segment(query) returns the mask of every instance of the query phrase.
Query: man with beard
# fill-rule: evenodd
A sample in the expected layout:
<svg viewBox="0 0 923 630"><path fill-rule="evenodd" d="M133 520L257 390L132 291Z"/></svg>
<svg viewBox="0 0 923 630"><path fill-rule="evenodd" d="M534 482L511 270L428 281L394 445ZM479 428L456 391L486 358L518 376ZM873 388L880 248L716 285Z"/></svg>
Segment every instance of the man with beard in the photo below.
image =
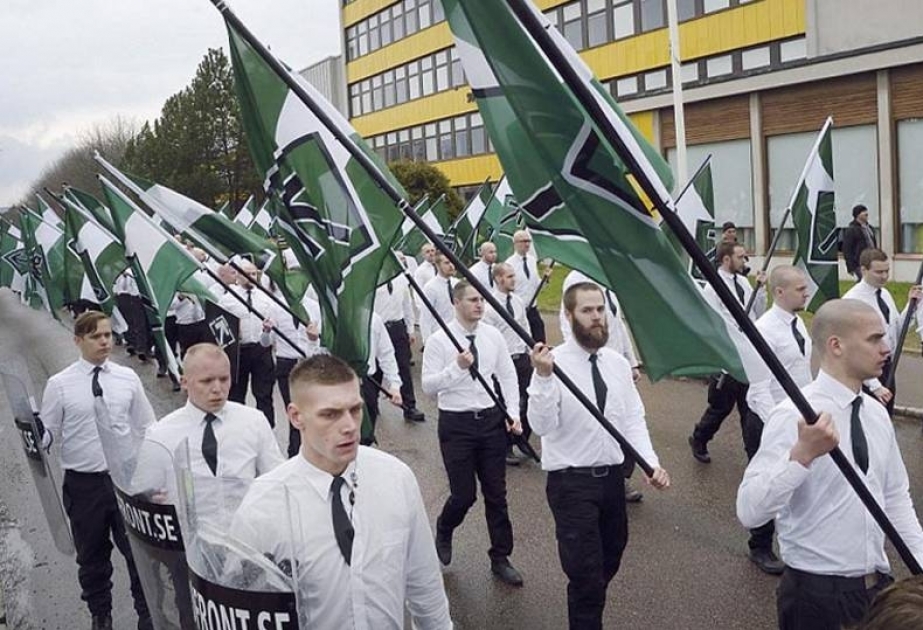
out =
<svg viewBox="0 0 923 630"><path fill-rule="evenodd" d="M774 408L763 431L760 448L748 466L737 494L737 515L744 527L756 527L774 518L777 522L780 551L786 567L777 591L778 624L782 630L833 630L853 626L861 620L875 594L892 581L883 531L874 524L866 508L827 453L838 445L918 562L923 562L923 533L910 496L908 478L890 418L876 399L862 391L863 381L879 376L890 351L881 319L874 308L855 300L830 300L818 310L812 322L813 347L821 362L817 378L802 390L811 407L819 413L817 421L809 426L790 400Z"/></svg>
<svg viewBox="0 0 923 630"><path fill-rule="evenodd" d="M460 281L453 289L455 316L447 325L449 333L465 350L460 352L444 330L437 331L427 343L423 354L422 387L427 394L438 396L438 433L442 455L449 482L450 494L436 523L436 550L442 565L450 564L452 556L452 535L476 500L476 481L480 481L491 544L489 551L492 572L503 582L515 586L523 585L522 575L510 564L509 556L513 548L513 534L508 512L506 493L506 473L507 431L522 432L518 417L519 399L516 372L502 335L497 329L480 321L484 311L484 298L466 281ZM496 375L502 397L513 420L508 427L503 413L476 378L475 369L489 384Z"/></svg>
<svg viewBox="0 0 923 630"><path fill-rule="evenodd" d="M646 481L659 490L670 486L669 474L661 467L652 446L644 415L644 407L633 381L630 364L608 346L607 307L602 290L594 283L584 282L572 285L564 294L565 311L573 333L573 338L552 351L542 343L536 344L531 356L535 371L530 388L530 420L534 432L542 436L542 468L548 471L546 495L555 520L559 554L563 570L568 578L568 616L570 629L601 628L608 584L617 573L628 536L622 467L625 457L621 448L577 399L561 385L553 374L554 364L558 365L586 392L594 391L597 407L654 469L654 474Z"/></svg>

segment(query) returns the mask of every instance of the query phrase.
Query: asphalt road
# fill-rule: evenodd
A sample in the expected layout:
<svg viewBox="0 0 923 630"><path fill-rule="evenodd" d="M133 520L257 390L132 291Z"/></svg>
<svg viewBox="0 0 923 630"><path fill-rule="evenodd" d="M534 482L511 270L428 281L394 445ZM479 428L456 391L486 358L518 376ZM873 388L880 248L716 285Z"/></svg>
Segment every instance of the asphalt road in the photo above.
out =
<svg viewBox="0 0 923 630"><path fill-rule="evenodd" d="M704 466L691 458L686 439L704 406L705 386L697 381L664 381L653 385L645 380L640 384L655 448L674 481L672 489L660 493L646 487L643 503L629 506L630 540L619 573L610 585L605 620L606 628L758 629L775 627L774 594L777 579L760 573L746 558L746 533L734 517L734 499L745 461L736 414L730 417L710 447L714 463ZM509 500L516 545L511 559L524 576L525 586L519 590L495 581L490 572L482 501L478 502L455 535L454 563L443 572L453 616L458 629L566 628L566 581L558 562L552 518L544 496L545 474L534 464L508 469ZM75 562L54 549L26 469L18 436L14 433L4 392L0 393L0 491L0 581L10 628L59 630L90 627L89 615L79 597ZM40 394L48 377L78 357L69 331L46 315L20 307L6 290L0 290L0 356L27 360L34 390ZM433 523L449 490L438 450L434 404L420 394L420 407L428 414L426 424L405 424L397 410L384 403L378 431L380 447L407 462L416 473ZM916 503L923 501L923 440L919 421L899 419L895 423L909 473ZM172 393L166 379L155 379L155 366L141 364L117 349L114 360L137 369L160 416L183 404L184 396ZM918 385L923 369L920 358L907 356L902 364L898 404L923 408L923 392ZM136 627L123 563L116 558L114 623L117 630ZM280 443L287 437L287 427L276 428ZM899 576L907 574L898 560L893 562ZM277 399L277 417L283 418L281 400Z"/></svg>

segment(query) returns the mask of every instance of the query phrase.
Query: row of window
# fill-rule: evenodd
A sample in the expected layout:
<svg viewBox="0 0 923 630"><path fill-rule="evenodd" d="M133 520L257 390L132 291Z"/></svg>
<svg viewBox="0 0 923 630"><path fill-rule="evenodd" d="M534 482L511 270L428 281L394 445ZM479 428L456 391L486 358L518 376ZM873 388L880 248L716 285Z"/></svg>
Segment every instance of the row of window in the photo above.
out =
<svg viewBox="0 0 923 630"><path fill-rule="evenodd" d="M576 0L545 11L546 15L577 51L667 26L666 0ZM413 34L445 19L441 0L404 0L366 18L346 29L346 47L347 61L353 60ZM684 21L758 0L676 0L678 20Z"/></svg>
<svg viewBox="0 0 923 630"><path fill-rule="evenodd" d="M415 33L445 19L444 11L441 0L403 0L366 18L346 29L346 56L349 61L372 52Z"/></svg>
<svg viewBox="0 0 923 630"><path fill-rule="evenodd" d="M738 76L762 70L776 68L785 64L805 59L806 55L806 41L804 37L774 42L764 45L701 59L682 64L681 73L684 86L695 85L728 76ZM672 78L669 68L661 68L633 75L616 78L606 83L613 97L621 101L657 93L672 88Z"/></svg>
<svg viewBox="0 0 923 630"><path fill-rule="evenodd" d="M449 89L465 85L465 79L460 59L454 46L426 56L352 84L348 88L350 103L350 116L355 117Z"/></svg>
<svg viewBox="0 0 923 630"><path fill-rule="evenodd" d="M433 162L489 153L493 150L479 113L475 112L460 116L390 132L369 138L368 142L381 158L387 162L402 160Z"/></svg>

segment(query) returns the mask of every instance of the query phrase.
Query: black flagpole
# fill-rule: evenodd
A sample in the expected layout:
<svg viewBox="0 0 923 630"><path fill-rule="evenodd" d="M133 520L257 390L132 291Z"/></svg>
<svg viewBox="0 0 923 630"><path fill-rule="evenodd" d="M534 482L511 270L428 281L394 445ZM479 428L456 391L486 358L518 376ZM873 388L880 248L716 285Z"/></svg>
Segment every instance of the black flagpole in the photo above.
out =
<svg viewBox="0 0 923 630"><path fill-rule="evenodd" d="M313 102L302 86L290 76L288 69L283 65L263 46L230 9L224 0L210 0L226 20L279 76L293 92L329 130L337 140L362 167L382 190L440 251L455 265L457 270L481 293L485 300L526 344L532 349L536 344L530 333L524 329L506 312L504 308L421 218L378 169L377 165L345 134L336 126L324 110ZM653 477L654 469L601 412L587 396L559 366L555 365L553 369L559 381L588 411L594 418L618 443L626 457L632 457L648 477Z"/></svg>
<svg viewBox="0 0 923 630"><path fill-rule="evenodd" d="M898 364L902 354L903 347L909 328L910 322L915 311L919 300L916 298L911 298L906 308L906 315L903 320L898 340L896 346L893 350L891 363L889 371L884 380L884 386L893 392L893 386L895 381ZM914 286L920 285L923 280L923 263L921 263L916 278Z"/></svg>
<svg viewBox="0 0 923 630"><path fill-rule="evenodd" d="M507 0L508 6L563 79L565 85L572 90L591 117L600 132L616 151L704 276L785 391L799 412L809 424L815 423L819 417L745 312L742 306L723 281L675 212L661 196L624 142L584 81L576 72L523 0ZM838 446L828 453L913 574L922 574L923 570L883 510Z"/></svg>

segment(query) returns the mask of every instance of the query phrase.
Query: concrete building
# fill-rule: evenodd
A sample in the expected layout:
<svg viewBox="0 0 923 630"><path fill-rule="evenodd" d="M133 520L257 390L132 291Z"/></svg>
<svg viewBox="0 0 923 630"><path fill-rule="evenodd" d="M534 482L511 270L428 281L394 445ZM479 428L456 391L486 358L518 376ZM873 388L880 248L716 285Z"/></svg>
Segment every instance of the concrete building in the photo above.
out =
<svg viewBox="0 0 923 630"><path fill-rule="evenodd" d="M678 0L689 172L711 153L717 205L716 221L734 220L746 245L757 257L765 252L787 204L813 139L828 114L834 118L833 142L838 225L846 226L855 203L865 203L884 249L894 256L897 277L911 280L923 251L923 3L917 0ZM425 160L436 164L463 193L471 194L488 175L496 181L502 173L464 78L439 0L354 0L343 5L347 90L351 123L384 158ZM641 130L668 160L675 162L675 142L665 0L535 0L539 7L579 52ZM781 248L791 247L791 234L782 233Z"/></svg>
<svg viewBox="0 0 923 630"><path fill-rule="evenodd" d="M331 56L300 71L299 74L324 96L344 117L349 115L346 93L346 85L344 60L343 55Z"/></svg>

